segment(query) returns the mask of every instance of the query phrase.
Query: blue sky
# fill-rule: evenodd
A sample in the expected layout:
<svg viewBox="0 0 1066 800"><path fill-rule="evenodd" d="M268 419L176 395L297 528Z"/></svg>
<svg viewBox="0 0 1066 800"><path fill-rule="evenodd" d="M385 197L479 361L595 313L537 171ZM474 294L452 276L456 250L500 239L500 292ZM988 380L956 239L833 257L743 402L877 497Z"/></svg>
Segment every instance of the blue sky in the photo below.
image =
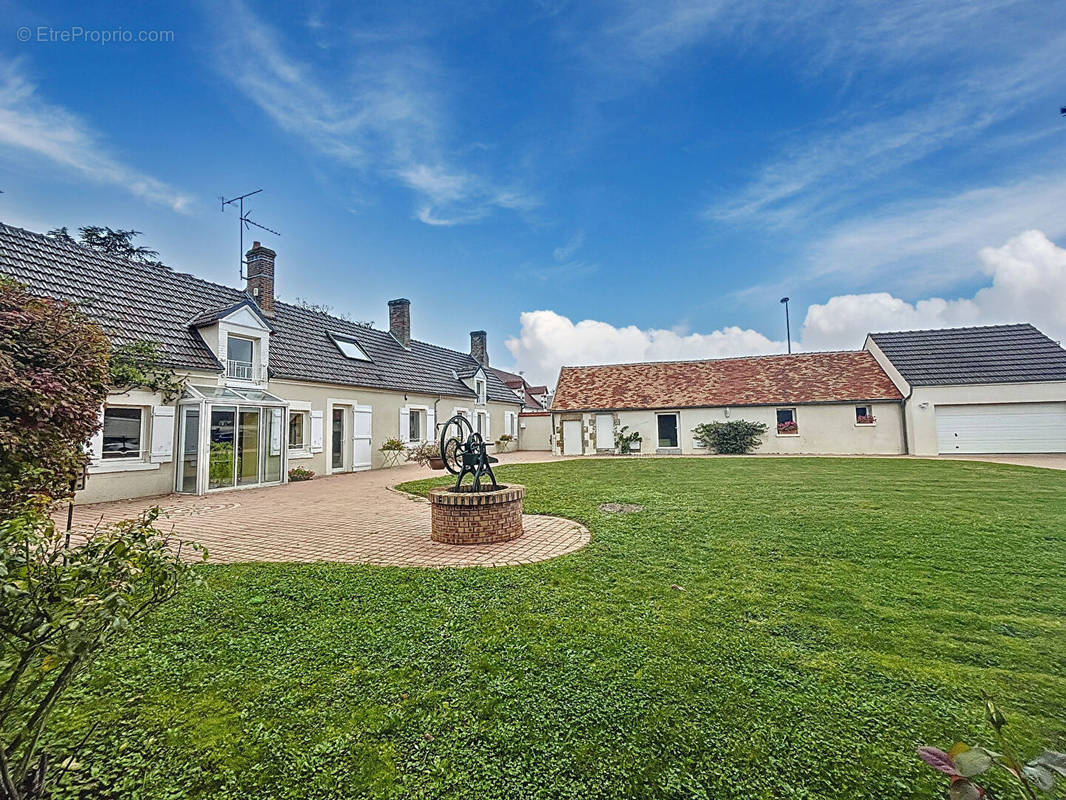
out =
<svg viewBox="0 0 1066 800"><path fill-rule="evenodd" d="M493 362L550 381L559 364L773 352L783 349L782 294L792 296L793 336L799 348L858 347L866 330L1030 319L1057 337L1066 329L1066 122L1057 115L1066 98L1066 4L1045 2L809 2L641 2L198 4L183 7L131 4L88 11L79 4L0 2L0 219L36 230L93 224L138 228L172 267L237 285L237 232L234 214L219 212L218 197L263 188L252 216L283 234L261 238L278 251L279 294L329 303L339 311L385 324L387 298L409 297L415 337L465 350L469 328L487 328ZM86 30L173 31L167 42L41 42L76 25Z"/></svg>

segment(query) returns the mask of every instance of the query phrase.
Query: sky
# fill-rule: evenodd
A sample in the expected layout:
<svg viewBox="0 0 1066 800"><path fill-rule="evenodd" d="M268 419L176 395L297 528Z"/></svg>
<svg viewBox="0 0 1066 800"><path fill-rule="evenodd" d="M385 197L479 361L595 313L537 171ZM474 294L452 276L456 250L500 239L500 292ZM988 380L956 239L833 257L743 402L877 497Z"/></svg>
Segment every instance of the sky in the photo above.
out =
<svg viewBox="0 0 1066 800"><path fill-rule="evenodd" d="M1066 97L1066 3L991 0L692 2L470 2L114 4L94 10L83 4L0 1L0 220L36 231L96 224L136 229L172 268L239 287L238 215L219 200L262 188L250 204L252 218L281 233L254 236L277 251L278 295L328 304L340 313L387 327L387 299L410 298L413 337L466 351L470 329L487 329L492 365L523 371L532 382L554 382L559 365L775 353L787 349L782 296L790 298L792 348L799 350L859 348L867 331L1030 321L1056 339L1066 338Z"/></svg>

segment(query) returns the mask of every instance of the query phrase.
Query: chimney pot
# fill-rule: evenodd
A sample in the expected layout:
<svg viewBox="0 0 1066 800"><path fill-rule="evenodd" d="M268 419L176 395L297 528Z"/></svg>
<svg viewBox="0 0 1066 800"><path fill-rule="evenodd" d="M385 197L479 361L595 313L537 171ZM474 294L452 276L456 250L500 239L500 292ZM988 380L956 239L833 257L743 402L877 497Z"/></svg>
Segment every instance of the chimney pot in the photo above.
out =
<svg viewBox="0 0 1066 800"><path fill-rule="evenodd" d="M388 301L389 312L390 332L404 348L409 348L411 339L410 320L410 301L404 297Z"/></svg>
<svg viewBox="0 0 1066 800"><path fill-rule="evenodd" d="M489 357L487 351L487 332L482 330L470 332L470 355L480 364L484 367L489 367Z"/></svg>
<svg viewBox="0 0 1066 800"><path fill-rule="evenodd" d="M268 317L274 317L274 281L276 252L269 248L263 246L256 240L246 254L246 290L254 298L263 314Z"/></svg>

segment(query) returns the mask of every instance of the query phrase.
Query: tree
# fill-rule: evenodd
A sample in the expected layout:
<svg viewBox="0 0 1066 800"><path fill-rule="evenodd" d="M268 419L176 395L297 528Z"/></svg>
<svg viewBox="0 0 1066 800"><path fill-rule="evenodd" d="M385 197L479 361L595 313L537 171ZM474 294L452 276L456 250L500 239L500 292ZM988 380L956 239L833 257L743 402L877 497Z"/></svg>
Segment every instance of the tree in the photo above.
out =
<svg viewBox="0 0 1066 800"><path fill-rule="evenodd" d="M135 262L153 266L166 267L158 258L159 252L147 247L135 245L132 241L143 233L132 229L124 230L98 226L86 226L79 228L80 237L77 241L69 233L66 226L48 231L45 235L68 244L77 245Z"/></svg>
<svg viewBox="0 0 1066 800"><path fill-rule="evenodd" d="M78 475L88 459L84 447L99 426L99 411L108 393L108 341L102 330L90 321L71 303L35 297L10 279L0 279L0 519L6 518L28 504L41 507L68 494L71 480Z"/></svg>
<svg viewBox="0 0 1066 800"><path fill-rule="evenodd" d="M111 639L173 596L187 578L196 578L171 541L153 526L160 512L154 508L140 518L99 529L74 546L56 528L49 512L52 503L68 494L70 482L86 462L85 444L99 427L99 411L110 387L109 346L106 335L71 303L33 296L12 280L0 279L0 800L35 800L48 796L49 758L37 747L52 712L64 691ZM135 347L118 366L132 383L144 378L140 362L155 351ZM60 779L70 766L69 759L57 774Z"/></svg>

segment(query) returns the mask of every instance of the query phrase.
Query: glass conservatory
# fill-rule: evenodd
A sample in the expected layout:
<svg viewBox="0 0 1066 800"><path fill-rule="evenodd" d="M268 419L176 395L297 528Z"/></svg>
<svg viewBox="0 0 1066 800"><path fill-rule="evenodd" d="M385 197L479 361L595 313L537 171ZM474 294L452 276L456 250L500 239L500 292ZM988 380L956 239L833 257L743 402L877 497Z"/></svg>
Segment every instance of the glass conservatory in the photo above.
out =
<svg viewBox="0 0 1066 800"><path fill-rule="evenodd" d="M286 467L288 402L261 389L188 385L178 405L178 447L176 477L176 491L198 494L219 490L282 483Z"/></svg>

